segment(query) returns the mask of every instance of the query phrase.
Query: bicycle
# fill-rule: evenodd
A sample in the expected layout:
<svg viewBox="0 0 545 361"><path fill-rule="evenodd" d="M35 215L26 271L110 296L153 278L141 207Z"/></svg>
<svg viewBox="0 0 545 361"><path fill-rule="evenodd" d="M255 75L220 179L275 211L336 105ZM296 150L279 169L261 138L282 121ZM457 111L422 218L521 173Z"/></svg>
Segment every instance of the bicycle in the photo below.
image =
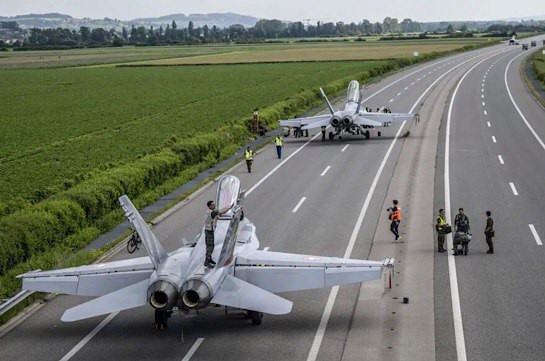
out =
<svg viewBox="0 0 545 361"><path fill-rule="evenodd" d="M137 232L133 232L132 236L130 238L127 243L127 251L132 254L136 249L139 249L142 242Z"/></svg>

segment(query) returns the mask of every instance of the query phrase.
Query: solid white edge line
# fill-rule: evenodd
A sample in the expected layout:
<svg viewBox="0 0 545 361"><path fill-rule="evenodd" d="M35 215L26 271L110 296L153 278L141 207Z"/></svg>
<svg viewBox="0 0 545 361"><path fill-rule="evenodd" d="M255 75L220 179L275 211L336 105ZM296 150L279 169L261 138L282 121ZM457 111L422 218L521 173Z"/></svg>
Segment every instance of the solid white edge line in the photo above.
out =
<svg viewBox="0 0 545 361"><path fill-rule="evenodd" d="M110 322L119 312L119 311L108 314L106 318L99 323L92 331L73 347L65 356L60 359L60 361L68 361L95 336L98 332Z"/></svg>
<svg viewBox="0 0 545 361"><path fill-rule="evenodd" d="M498 155L498 157L500 164L502 164L503 166L504 162L504 161L501 155Z"/></svg>
<svg viewBox="0 0 545 361"><path fill-rule="evenodd" d="M492 140L495 144L497 141L495 137L496 136L492 136Z"/></svg>
<svg viewBox="0 0 545 361"><path fill-rule="evenodd" d="M331 167L329 164L320 175L320 176L324 176L329 170Z"/></svg>
<svg viewBox="0 0 545 361"><path fill-rule="evenodd" d="M405 120L401 125L385 155L379 169L376 174L361 210L347 248L343 257L346 258L350 257L356 240L357 235L361 226L366 212L375 189L383 169L390 154L406 122ZM333 307L335 301L339 290L339 286L334 286L331 290L317 330L310 350L306 361L315 361L317 357ZM479 57L493 53L492 52L480 54L466 60L450 69L435 80L421 95L414 104L409 112L412 113L425 95L439 80L455 69L469 61L473 60ZM481 62L501 53L494 51L495 54L482 60ZM464 357L465 355L465 343L464 345Z"/></svg>
<svg viewBox="0 0 545 361"><path fill-rule="evenodd" d="M542 242L533 224L529 224L529 227L534 237L537 244L538 245L542 245Z"/></svg>
<svg viewBox="0 0 545 361"><path fill-rule="evenodd" d="M341 152L344 152L350 144L346 144L342 149Z"/></svg>
<svg viewBox="0 0 545 361"><path fill-rule="evenodd" d="M523 114L516 103L511 93L510 89L508 85L507 77L508 69L512 62L520 56L525 54L525 52L522 52L522 53L516 56L512 59L511 60L506 67L504 74L504 80L507 91L510 99L515 108L522 119L530 131L534 136L544 150L545 150L545 144L535 131Z"/></svg>
<svg viewBox="0 0 545 361"><path fill-rule="evenodd" d="M516 188L513 182L509 182L510 187L512 191L515 196L518 196L518 193Z"/></svg>
<svg viewBox="0 0 545 361"><path fill-rule="evenodd" d="M193 355L197 350L201 344L204 340L204 338L198 338L189 350L182 360L183 361L189 361Z"/></svg>
<svg viewBox="0 0 545 361"><path fill-rule="evenodd" d="M297 211L306 199L306 197L302 197L298 203L292 211L292 213L296 213Z"/></svg>
<svg viewBox="0 0 545 361"><path fill-rule="evenodd" d="M458 361L467 361L467 357L466 350L459 293L455 260L454 255L449 251L447 256L448 260L449 278L450 283L451 299L452 306L457 358ZM450 127L454 102L458 91L463 81L471 71L483 62L499 54L494 54L478 62L465 72L461 79L459 80L451 98L447 116L445 143L445 156L444 179L445 202L446 222L451 225L451 210L450 187ZM447 250L452 249L452 234L447 234Z"/></svg>

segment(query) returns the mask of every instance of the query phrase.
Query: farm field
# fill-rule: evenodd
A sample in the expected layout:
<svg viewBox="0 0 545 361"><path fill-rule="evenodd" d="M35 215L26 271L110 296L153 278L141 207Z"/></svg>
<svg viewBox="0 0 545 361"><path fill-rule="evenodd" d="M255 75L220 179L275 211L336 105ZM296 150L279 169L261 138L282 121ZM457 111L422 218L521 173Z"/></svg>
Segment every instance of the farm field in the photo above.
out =
<svg viewBox="0 0 545 361"><path fill-rule="evenodd" d="M538 51L532 58L532 66L537 79L541 84L543 88L544 90L545 88L545 55L541 52L543 51ZM543 47L542 50L545 50L545 47Z"/></svg>
<svg viewBox="0 0 545 361"><path fill-rule="evenodd" d="M257 49L234 49L234 51L178 58L161 59L131 63L131 65L170 65L203 64L243 63L264 62L324 61L353 60L387 59L411 57L415 51L422 53L427 53L435 51L447 51L459 48L469 44L479 43L486 40L474 40L470 42L463 40L436 40L414 41L410 40L398 41L338 43L295 44L290 46L280 46Z"/></svg>
<svg viewBox="0 0 545 361"><path fill-rule="evenodd" d="M330 60L355 60L391 58L402 56L411 56L413 51L427 52L453 49L465 45L482 43L488 40L480 38L456 39L438 39L394 41L376 41L377 37L368 37L366 42L353 41L341 42L294 42L302 39L283 39L281 43L247 44L214 44L194 46L173 46L139 47L127 46L119 48L104 48L61 50L9 52L0 53L0 69L35 68L110 65L121 63L133 63L142 61L157 60L164 61L168 64L171 58L173 64L178 63L186 57L191 57L197 63L203 62L208 55L213 56L224 53L225 57L217 57L213 62L231 62L239 57L250 58L254 56L264 60L254 60L256 61Z"/></svg>
<svg viewBox="0 0 545 361"><path fill-rule="evenodd" d="M174 136L180 139L196 132L204 133L213 131L226 122L250 115L255 108L263 108L300 92L381 65L381 61L359 62L262 64L213 66L118 68L86 68L2 70L3 95L0 99L1 116L0 126L3 130L0 134L0 202L16 197L31 198L38 191L84 173L132 160L163 145L164 141Z"/></svg>

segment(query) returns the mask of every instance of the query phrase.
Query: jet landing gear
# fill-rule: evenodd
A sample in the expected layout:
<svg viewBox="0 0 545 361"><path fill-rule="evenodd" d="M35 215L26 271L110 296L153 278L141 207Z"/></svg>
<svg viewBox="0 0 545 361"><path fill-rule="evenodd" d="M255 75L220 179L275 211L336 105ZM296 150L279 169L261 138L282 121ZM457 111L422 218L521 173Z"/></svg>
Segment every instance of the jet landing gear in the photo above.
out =
<svg viewBox="0 0 545 361"><path fill-rule="evenodd" d="M329 132L329 140L333 140L334 138L334 133L333 132Z"/></svg>
<svg viewBox="0 0 545 361"><path fill-rule="evenodd" d="M366 130L364 134L366 139L369 139L370 137L370 131L368 130Z"/></svg>
<svg viewBox="0 0 545 361"><path fill-rule="evenodd" d="M252 324L253 325L261 325L263 317L263 313L255 311L247 310L247 314L249 319L250 317Z"/></svg>
<svg viewBox="0 0 545 361"><path fill-rule="evenodd" d="M173 312L172 310L155 310L155 320L154 329L159 330L163 330L167 328L168 319L170 318Z"/></svg>

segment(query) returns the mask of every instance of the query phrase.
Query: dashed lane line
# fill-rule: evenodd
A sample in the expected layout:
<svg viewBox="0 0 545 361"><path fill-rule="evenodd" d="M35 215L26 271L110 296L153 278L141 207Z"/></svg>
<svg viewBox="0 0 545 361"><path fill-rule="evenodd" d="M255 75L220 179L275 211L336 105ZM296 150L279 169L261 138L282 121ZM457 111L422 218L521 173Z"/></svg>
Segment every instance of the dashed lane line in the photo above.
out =
<svg viewBox="0 0 545 361"><path fill-rule="evenodd" d="M533 224L529 224L529 227L534 238L537 244L541 246L542 244L542 242Z"/></svg>
<svg viewBox="0 0 545 361"><path fill-rule="evenodd" d="M503 159L501 155L498 155L498 157L500 164L504 165L505 164Z"/></svg>
<svg viewBox="0 0 545 361"><path fill-rule="evenodd" d="M307 198L306 197L302 197L298 203L292 211L292 213L296 213L301 206Z"/></svg>
<svg viewBox="0 0 545 361"><path fill-rule="evenodd" d="M496 137L494 136L492 136L492 139L493 143L497 143Z"/></svg>
<svg viewBox="0 0 545 361"><path fill-rule="evenodd" d="M509 182L510 187L514 195L517 196L519 195L517 190L513 182Z"/></svg>
<svg viewBox="0 0 545 361"><path fill-rule="evenodd" d="M324 176L329 170L331 167L329 164L320 175L320 176Z"/></svg>
<svg viewBox="0 0 545 361"><path fill-rule="evenodd" d="M350 144L346 144L342 149L341 152L343 152L347 149Z"/></svg>
<svg viewBox="0 0 545 361"><path fill-rule="evenodd" d="M189 361L204 340L204 338L198 338L195 342L182 360L183 361Z"/></svg>

